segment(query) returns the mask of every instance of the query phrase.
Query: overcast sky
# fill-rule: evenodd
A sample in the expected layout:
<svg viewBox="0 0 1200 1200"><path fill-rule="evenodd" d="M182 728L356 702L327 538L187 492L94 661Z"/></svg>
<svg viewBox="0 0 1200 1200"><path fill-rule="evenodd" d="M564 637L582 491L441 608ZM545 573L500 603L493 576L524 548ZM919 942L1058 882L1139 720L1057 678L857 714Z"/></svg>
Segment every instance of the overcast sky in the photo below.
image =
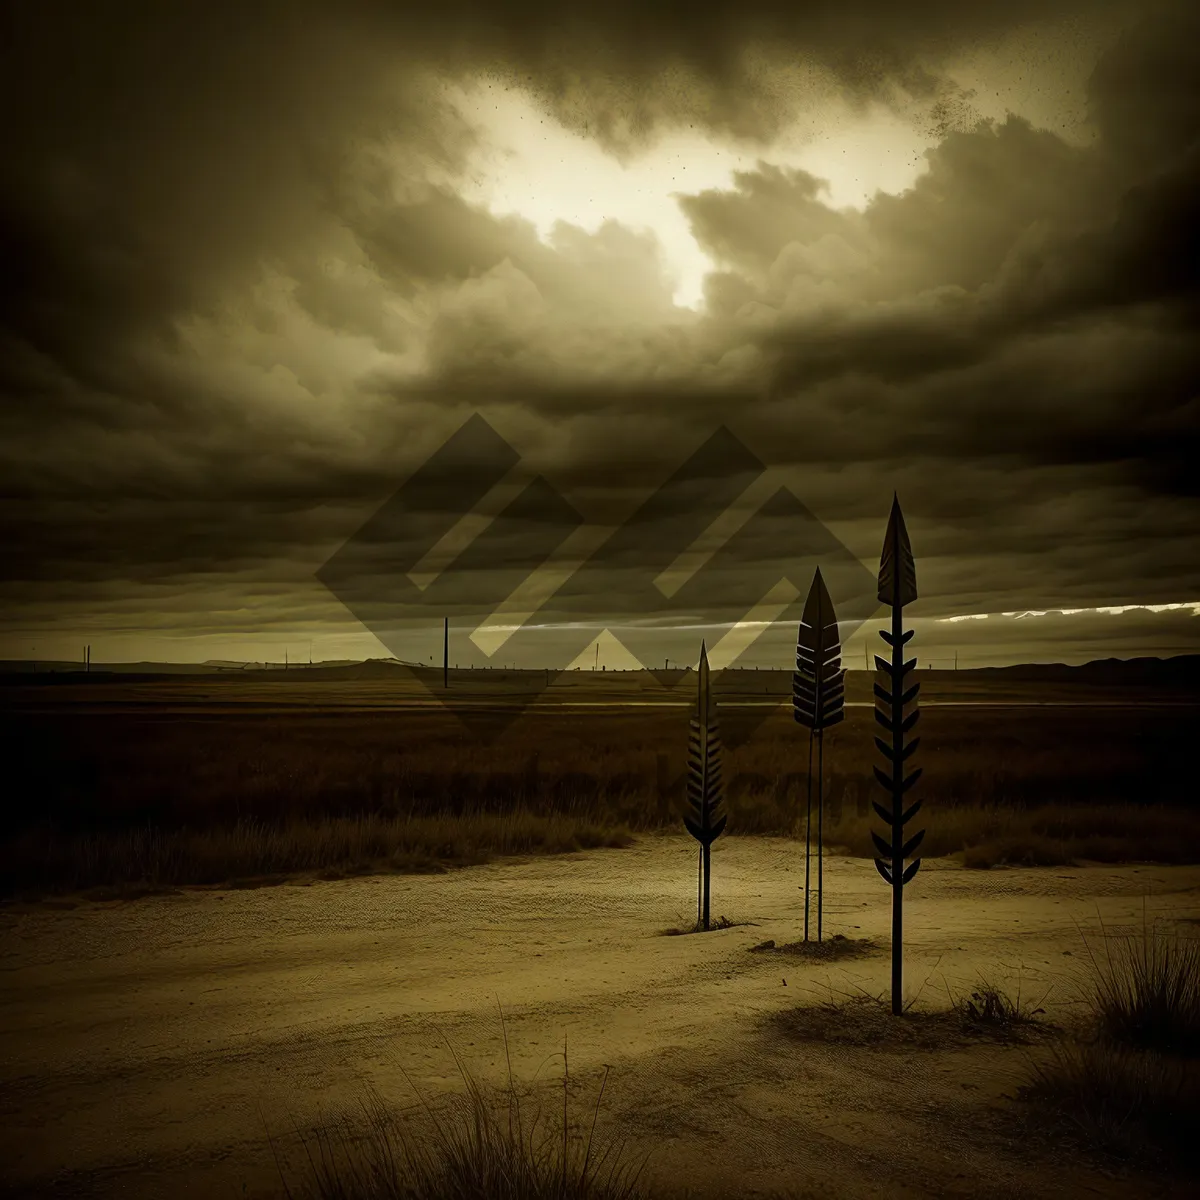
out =
<svg viewBox="0 0 1200 1200"><path fill-rule="evenodd" d="M857 613L863 602L849 563L874 576L893 491L900 495L918 564L918 654L944 659L963 646L976 664L1200 650L1200 337L1200 9L1185 0L931 0L548 3L56 2L5 6L0 39L0 487L0 657L68 657L90 641L95 659L305 656L431 655L441 644L437 604L400 586L414 549L400 546L373 587L409 629L378 640L316 575L403 483L477 413L514 454L508 493L524 514L445 606L463 638L574 528L572 547L599 545L723 428L770 476L725 451L685 507L746 510L722 563L650 614L631 585L594 572L543 598L508 657L565 666L603 626L723 631L783 579L806 591L814 562L843 564L835 603ZM834 541L789 546L797 521L763 503L784 487ZM743 661L787 665L788 637L771 633ZM411 538L437 537L457 516L448 497ZM645 535L668 562L688 548L665 527ZM1061 609L1073 614L952 621L947 618ZM775 605L785 623L803 603Z"/></svg>

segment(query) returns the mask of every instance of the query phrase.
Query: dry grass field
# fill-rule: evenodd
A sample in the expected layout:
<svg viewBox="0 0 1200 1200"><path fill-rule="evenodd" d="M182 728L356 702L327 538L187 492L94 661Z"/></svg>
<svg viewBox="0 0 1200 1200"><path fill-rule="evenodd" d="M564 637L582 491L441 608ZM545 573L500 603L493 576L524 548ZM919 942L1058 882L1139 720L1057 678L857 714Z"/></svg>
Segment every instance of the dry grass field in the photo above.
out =
<svg viewBox="0 0 1200 1200"><path fill-rule="evenodd" d="M9 687L3 720L4 754L15 784L7 792L0 870L4 895L261 880L303 871L438 870L506 855L625 845L638 832L679 828L689 686L683 678L671 700L639 708L636 676L566 678L489 741L442 709L410 677L313 680L302 671L265 680L224 676ZM1011 681L966 671L924 681L919 761L929 829L924 851L930 858L959 853L970 866L1016 863L1054 865L1074 860L1200 862L1200 819L1192 763L1200 707L1179 689ZM808 742L783 703L786 675L743 671L728 687L723 714L730 835L802 835ZM825 755L827 845L869 857L874 753L868 677L851 675L847 720L828 737ZM456 699L488 704L507 722L514 683L480 675L454 681Z"/></svg>

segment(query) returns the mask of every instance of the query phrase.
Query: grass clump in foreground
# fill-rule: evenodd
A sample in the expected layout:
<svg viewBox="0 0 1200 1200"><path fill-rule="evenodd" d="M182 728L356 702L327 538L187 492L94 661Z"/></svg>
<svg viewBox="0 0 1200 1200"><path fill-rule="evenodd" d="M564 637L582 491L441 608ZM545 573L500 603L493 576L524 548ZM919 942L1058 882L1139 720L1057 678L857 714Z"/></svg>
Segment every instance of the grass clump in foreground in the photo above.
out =
<svg viewBox="0 0 1200 1200"><path fill-rule="evenodd" d="M972 1031L1017 1032L1045 1026L1037 1019L1045 1014L1043 1003L1050 989L1037 1001L1022 1000L1020 978L1018 982L1015 997L1009 995L1008 991L993 981L982 977L970 992L954 997L947 985L947 992L952 1011L957 1014L964 1027Z"/></svg>
<svg viewBox="0 0 1200 1200"><path fill-rule="evenodd" d="M1093 970L1086 989L1090 1007L1103 1032L1112 1039L1137 1048L1153 1050L1185 1058L1200 1058L1200 940L1169 932L1147 922L1144 905L1141 936L1112 937L1105 933L1105 961L1101 964L1084 938Z"/></svg>
<svg viewBox="0 0 1200 1200"><path fill-rule="evenodd" d="M1144 919L1140 935L1116 937L1105 932L1105 956L1099 959L1087 943L1090 970L1081 987L1088 1014L1082 1031L1054 1046L1049 1061L1030 1061L1030 1080L1020 1090L1021 1097L1052 1113L1091 1144L1117 1157L1194 1170L1194 1146L1200 1134L1200 1074L1196 1071L1200 1054L1200 943L1150 925Z"/></svg>
<svg viewBox="0 0 1200 1200"><path fill-rule="evenodd" d="M716 918L710 918L709 929L705 930L702 921L698 919L690 924L682 924L668 928L662 931L663 936L681 936L696 933L710 932L737 927L752 925L757 923L746 921L734 921L722 915Z"/></svg>
<svg viewBox="0 0 1200 1200"><path fill-rule="evenodd" d="M879 950L876 942L869 938L852 939L843 934L838 933L819 941L812 937L809 941L799 940L778 945L773 938L748 948L749 952L763 954L782 954L820 962L837 961L867 956Z"/></svg>
<svg viewBox="0 0 1200 1200"><path fill-rule="evenodd" d="M649 1194L639 1181L647 1159L636 1167L624 1157L623 1143L596 1140L596 1126L608 1073L607 1066L586 1130L572 1121L568 1104L569 1069L564 1039L561 1127L542 1121L540 1108L527 1127L514 1081L505 1030L504 1042L508 1073L505 1116L497 1116L495 1097L466 1070L452 1046L451 1051L466 1087L466 1095L457 1097L449 1118L438 1115L422 1100L432 1131L422 1139L411 1133L400 1116L368 1085L362 1105L366 1127L345 1117L300 1135L310 1171L295 1193L276 1159L287 1200L448 1200L644 1200Z"/></svg>
<svg viewBox="0 0 1200 1200"><path fill-rule="evenodd" d="M903 1003L900 1018L892 1013L889 992L871 993L857 986L855 992L846 992L828 985L829 1001L779 1010L768 1021L789 1039L862 1047L872 1046L900 1050L938 1051L971 1046L982 1037L999 1042L1026 1041L1026 1035L1047 1032L1051 1027L1038 1019L1042 1007L1021 998L1019 987L1015 1001L998 985L982 979L971 993L956 999L950 993L950 1008L916 1008L933 972Z"/></svg>
<svg viewBox="0 0 1200 1200"><path fill-rule="evenodd" d="M281 824L250 820L206 829L162 829L153 827L64 835L50 829L33 830L3 845L0 861L3 895L29 897L102 888L162 889L184 885L228 884L261 878L276 881L304 872L363 873L371 871L427 872L486 862L494 856L565 853L604 846L628 846L635 839L626 827L608 827L583 817L516 811L508 813L465 813L460 815L387 817L375 815L292 820Z"/></svg>

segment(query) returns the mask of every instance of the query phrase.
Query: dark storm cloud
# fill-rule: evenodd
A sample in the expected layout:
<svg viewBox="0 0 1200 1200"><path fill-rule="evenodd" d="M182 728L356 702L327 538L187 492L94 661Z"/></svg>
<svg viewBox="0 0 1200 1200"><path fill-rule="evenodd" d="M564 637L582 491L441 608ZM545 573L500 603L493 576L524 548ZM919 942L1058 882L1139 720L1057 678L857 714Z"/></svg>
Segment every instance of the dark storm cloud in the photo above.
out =
<svg viewBox="0 0 1200 1200"><path fill-rule="evenodd" d="M792 243L807 245L826 237L840 238L853 248L862 248L866 233L857 214L833 211L821 198L822 181L802 170L780 168L761 162L756 170L734 172L735 190L712 190L680 198L680 207L687 217L698 243L720 264L728 265L757 278L765 275L786 246Z"/></svg>
<svg viewBox="0 0 1200 1200"><path fill-rule="evenodd" d="M494 65L500 73L532 86L559 118L619 150L643 140L662 122L688 122L743 137L769 139L807 98L780 88L769 67L800 62L828 73L851 100L890 99L895 88L930 98L939 95L939 69L945 56L1023 21L1128 10L1130 5L1108 0L958 4L951 0L918 0L901 6L884 0L750 0L735 5L682 0L563 3L559 0L520 0L500 6L481 0L453 0L443 5L400 15L406 5L381 5L416 43L451 62ZM746 60L746 50L757 51L761 61Z"/></svg>
<svg viewBox="0 0 1200 1200"><path fill-rule="evenodd" d="M829 208L813 175L761 162L726 189L680 198L697 239L718 261L704 318L679 318L651 240L612 223L594 234L561 226L547 243L525 219L492 217L437 180L461 169L475 133L447 107L426 68L524 86L566 123L623 152L672 122L768 140L810 97L778 73L789 61L828 77L850 100L943 97L949 57L1026 19L1097 13L1096 4L826 3L499 5L453 1L437 5L38 4L6 9L0 83L6 150L0 161L0 411L8 597L32 607L55 580L138 582L260 569L304 578L404 474L482 403L531 463L605 513L654 483L723 420L771 460L807 470L805 500L847 520L874 517L900 485L928 551L932 602L953 605L989 588L1032 601L1190 597L1200 585L1189 522L1198 429L1196 323L1200 22L1186 5L1168 6L1132 26L1100 60L1089 86L1097 143L1076 147L1017 118L946 134L914 187L853 213ZM184 612L186 591L158 605ZM855 552L878 553L870 531Z"/></svg>

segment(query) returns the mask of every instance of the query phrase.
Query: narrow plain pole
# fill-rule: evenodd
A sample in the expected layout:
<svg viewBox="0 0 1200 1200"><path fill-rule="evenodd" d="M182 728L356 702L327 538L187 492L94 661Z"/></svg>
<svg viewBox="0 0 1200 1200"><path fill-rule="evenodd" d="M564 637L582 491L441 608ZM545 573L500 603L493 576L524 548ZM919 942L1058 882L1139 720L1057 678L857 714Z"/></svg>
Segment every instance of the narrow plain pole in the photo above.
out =
<svg viewBox="0 0 1200 1200"><path fill-rule="evenodd" d="M817 775L818 795L818 849L817 920L817 941L822 942L823 890L823 731L818 731L816 735L818 750L818 771Z"/></svg>
<svg viewBox="0 0 1200 1200"><path fill-rule="evenodd" d="M448 689L448 617L444 617L443 664L443 687Z"/></svg>
<svg viewBox="0 0 1200 1200"><path fill-rule="evenodd" d="M804 939L806 943L809 939L810 874L810 838L812 795L812 761L813 733L810 728L809 757L809 765L807 785L806 814L805 865L805 900Z"/></svg>

